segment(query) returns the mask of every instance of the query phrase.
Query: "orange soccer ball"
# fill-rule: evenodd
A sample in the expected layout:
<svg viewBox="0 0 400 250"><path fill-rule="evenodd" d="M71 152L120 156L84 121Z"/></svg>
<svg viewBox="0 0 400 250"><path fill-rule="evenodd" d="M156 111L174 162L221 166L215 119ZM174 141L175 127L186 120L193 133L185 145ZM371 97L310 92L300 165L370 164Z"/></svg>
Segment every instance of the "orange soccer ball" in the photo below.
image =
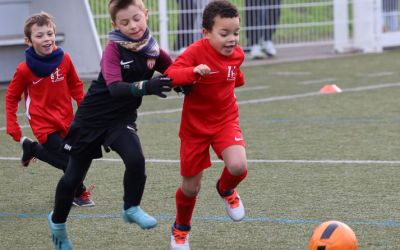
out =
<svg viewBox="0 0 400 250"><path fill-rule="evenodd" d="M342 222L338 221L326 221L317 226L314 230L309 242L309 250L357 250L357 240L355 234L349 226Z"/></svg>

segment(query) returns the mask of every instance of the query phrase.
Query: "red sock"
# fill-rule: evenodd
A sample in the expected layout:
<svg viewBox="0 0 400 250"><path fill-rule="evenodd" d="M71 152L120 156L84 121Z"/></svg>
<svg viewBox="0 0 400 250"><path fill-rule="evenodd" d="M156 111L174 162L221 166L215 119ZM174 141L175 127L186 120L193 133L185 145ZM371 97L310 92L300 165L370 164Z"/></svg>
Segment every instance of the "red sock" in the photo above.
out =
<svg viewBox="0 0 400 250"><path fill-rule="evenodd" d="M182 225L185 226L190 226L191 224L191 220L195 205L196 201L196 196L190 198L185 195L182 190L180 186L176 192L176 207L177 211L176 218L176 224Z"/></svg>
<svg viewBox="0 0 400 250"><path fill-rule="evenodd" d="M236 188L241 181L246 177L248 172L246 168L246 170L244 173L238 176L234 176L228 171L227 167L224 167L223 171L219 180L219 186L218 186L220 194L222 194L226 192Z"/></svg>

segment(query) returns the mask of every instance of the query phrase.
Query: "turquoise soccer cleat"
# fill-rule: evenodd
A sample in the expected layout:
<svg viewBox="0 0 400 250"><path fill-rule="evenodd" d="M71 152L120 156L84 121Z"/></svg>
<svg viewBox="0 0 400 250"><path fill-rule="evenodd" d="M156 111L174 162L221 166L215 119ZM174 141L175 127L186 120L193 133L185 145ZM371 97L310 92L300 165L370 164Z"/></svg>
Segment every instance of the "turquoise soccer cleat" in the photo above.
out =
<svg viewBox="0 0 400 250"><path fill-rule="evenodd" d="M157 224L157 220L156 219L145 212L138 206L134 206L126 210L122 210L122 217L125 222L130 223L135 223L141 227L143 229L149 229L153 228L158 225Z"/></svg>
<svg viewBox="0 0 400 250"><path fill-rule="evenodd" d="M66 223L57 223L57 224L52 222L52 218L53 212L51 212L48 216L48 225L51 232L51 235L54 247L55 250L73 250L71 242L68 238L67 232Z"/></svg>

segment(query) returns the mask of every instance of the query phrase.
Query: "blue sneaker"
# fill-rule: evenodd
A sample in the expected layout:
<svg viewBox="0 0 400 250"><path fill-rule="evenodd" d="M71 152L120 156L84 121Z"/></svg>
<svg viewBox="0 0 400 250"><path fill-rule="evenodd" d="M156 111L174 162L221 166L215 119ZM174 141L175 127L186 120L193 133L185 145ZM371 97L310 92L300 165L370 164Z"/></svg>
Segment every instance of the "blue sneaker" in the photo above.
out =
<svg viewBox="0 0 400 250"><path fill-rule="evenodd" d="M126 210L122 210L122 217L125 222L130 223L135 223L141 227L143 229L149 229L153 228L158 225L157 224L157 220L156 219L145 212L138 206L134 206Z"/></svg>
<svg viewBox="0 0 400 250"><path fill-rule="evenodd" d="M55 250L73 250L71 242L68 238L66 226L66 223L57 223L57 224L52 222L52 218L53 212L51 212L48 216L48 225L51 232L51 235Z"/></svg>

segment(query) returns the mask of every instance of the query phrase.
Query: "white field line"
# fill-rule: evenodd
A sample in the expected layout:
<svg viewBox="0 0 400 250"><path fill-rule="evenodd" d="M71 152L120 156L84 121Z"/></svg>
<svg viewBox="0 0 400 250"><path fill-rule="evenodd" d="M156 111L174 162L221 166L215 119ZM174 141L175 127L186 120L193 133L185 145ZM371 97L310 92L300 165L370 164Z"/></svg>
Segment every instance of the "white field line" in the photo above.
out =
<svg viewBox="0 0 400 250"><path fill-rule="evenodd" d="M306 97L325 95L318 92L310 92L308 93L298 94L294 95L282 96L275 96L266 98L249 100L239 101L238 102L239 105L254 104L269 102L284 100L291 100ZM377 89L383 88L394 87L400 87L400 82L398 83L394 83L378 84L366 86L357 87L353 88L342 89L343 92L358 92ZM180 108L179 109L175 109L156 111L143 112L139 113L139 116L158 114L163 114L170 113L179 112L183 109Z"/></svg>
<svg viewBox="0 0 400 250"><path fill-rule="evenodd" d="M241 92L252 91L266 89L270 87L268 86L255 86L253 87L247 87L235 89L235 92ZM182 95L176 95L174 96L168 96L166 99L162 98L158 98L164 100L179 99L183 99L184 96ZM17 113L17 116L20 117L25 116L25 113ZM23 126L20 126L23 128L30 127L27 125ZM0 128L0 132L2 129L5 130L3 129L5 128Z"/></svg>
<svg viewBox="0 0 400 250"><path fill-rule="evenodd" d="M309 72L296 72L290 71L284 72L286 71L282 71L280 72L275 72L269 73L269 75L284 76L304 76L312 74Z"/></svg>
<svg viewBox="0 0 400 250"><path fill-rule="evenodd" d="M297 84L304 85L315 84L322 83L326 83L326 84L338 81L334 78L328 78L326 79L319 79L303 81L302 81Z"/></svg>
<svg viewBox="0 0 400 250"><path fill-rule="evenodd" d="M183 99L184 96L181 94L177 95L179 94L172 96L167 96L167 99L166 97L165 100L179 99ZM164 99L164 98L158 98L160 99Z"/></svg>
<svg viewBox="0 0 400 250"><path fill-rule="evenodd" d="M242 92L251 91L264 89L268 89L270 87L268 86L255 86L253 87L249 87L239 88L235 89L235 92Z"/></svg>
<svg viewBox="0 0 400 250"><path fill-rule="evenodd" d="M271 163L278 164L289 164L287 163L296 164L343 164L364 165L369 164L390 165L400 165L400 160L395 160L391 161L385 160L290 160L286 159L279 160L257 159L248 159L247 161L248 163L259 164ZM179 164L180 160L162 159L146 159L146 162L151 163L174 164ZM117 158L101 158L94 161L115 162L122 162L122 160ZM20 161L20 157L0 157L0 160L5 161ZM218 160L213 160L212 163L222 163L222 161Z"/></svg>
<svg viewBox="0 0 400 250"><path fill-rule="evenodd" d="M291 100L300 98L316 96L327 95L328 94L322 94L318 92L309 92L307 93L297 94L293 95L281 96L276 96L265 98L249 100L239 101L238 102L239 105L254 104L270 102L276 101L287 100ZM400 82L396 83L392 83L378 84L366 86L361 86L359 87L342 89L342 93L351 92L358 92L379 89L383 88L396 87L400 87ZM166 114L180 112L182 111L182 108L178 108L176 109L172 109L153 111L143 112L139 112L138 115L141 116L151 115L158 114ZM0 127L0 131L4 131L6 127Z"/></svg>
<svg viewBox="0 0 400 250"><path fill-rule="evenodd" d="M247 87L239 88L235 89L235 92L242 92L258 90L265 89L269 88L269 86L256 86L252 87ZM163 100L179 99L183 99L184 96L181 93L180 95L170 96L169 96L165 99ZM164 98L160 98L158 99L162 99Z"/></svg>
<svg viewBox="0 0 400 250"><path fill-rule="evenodd" d="M380 72L376 73L373 73L358 75L364 77L371 77L369 78L378 77L393 75L395 73L393 72Z"/></svg>
<svg viewBox="0 0 400 250"><path fill-rule="evenodd" d="M358 92L366 90L373 90L383 88L395 87L399 87L400 85L399 81L398 83L385 83L373 85L366 86L354 87L355 88L342 89L343 92Z"/></svg>
<svg viewBox="0 0 400 250"><path fill-rule="evenodd" d="M166 114L180 112L182 111L182 108L178 108L176 109L160 110L156 111L140 112L137 114L140 116L150 115L157 114Z"/></svg>
<svg viewBox="0 0 400 250"><path fill-rule="evenodd" d="M23 129L24 128L28 128L31 126L27 125L21 125L19 126ZM0 127L0 131L5 131L6 129L6 127Z"/></svg>

